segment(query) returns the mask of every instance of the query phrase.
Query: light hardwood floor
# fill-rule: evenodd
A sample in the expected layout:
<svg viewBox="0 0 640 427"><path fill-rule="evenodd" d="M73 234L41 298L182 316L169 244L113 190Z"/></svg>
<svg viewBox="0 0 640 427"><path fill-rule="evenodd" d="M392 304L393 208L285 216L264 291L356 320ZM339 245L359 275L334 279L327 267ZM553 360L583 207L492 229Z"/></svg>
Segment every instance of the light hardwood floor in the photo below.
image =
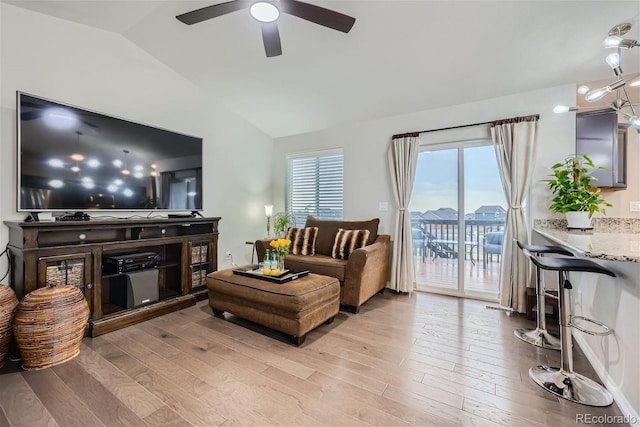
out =
<svg viewBox="0 0 640 427"><path fill-rule="evenodd" d="M539 363L557 365L559 353L535 348L515 339L513 329L530 323L523 317L485 308L484 302L418 293L408 296L387 292L364 305L358 315L341 312L333 324L323 325L309 334L304 345L297 348L289 344L283 335L228 315L226 321L213 317L205 300L193 307L92 339L85 338L79 357L57 367L33 372L21 371L18 363L8 361L0 371L0 426L71 426L306 425L331 425L442 426L447 425L574 426L577 414L621 414L615 405L607 408L590 408L555 398L528 379L528 368ZM575 366L580 372L596 378L579 350Z"/></svg>

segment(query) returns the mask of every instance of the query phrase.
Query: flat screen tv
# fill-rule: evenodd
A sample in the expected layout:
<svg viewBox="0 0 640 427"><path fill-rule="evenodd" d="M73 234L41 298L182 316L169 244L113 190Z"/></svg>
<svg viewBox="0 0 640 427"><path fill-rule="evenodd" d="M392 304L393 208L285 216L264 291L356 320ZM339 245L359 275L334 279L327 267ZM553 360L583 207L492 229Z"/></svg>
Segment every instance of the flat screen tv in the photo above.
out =
<svg viewBox="0 0 640 427"><path fill-rule="evenodd" d="M130 121L23 93L17 91L18 190L18 210L22 212L111 210L136 211L143 210L196 211L202 209L202 139Z"/></svg>

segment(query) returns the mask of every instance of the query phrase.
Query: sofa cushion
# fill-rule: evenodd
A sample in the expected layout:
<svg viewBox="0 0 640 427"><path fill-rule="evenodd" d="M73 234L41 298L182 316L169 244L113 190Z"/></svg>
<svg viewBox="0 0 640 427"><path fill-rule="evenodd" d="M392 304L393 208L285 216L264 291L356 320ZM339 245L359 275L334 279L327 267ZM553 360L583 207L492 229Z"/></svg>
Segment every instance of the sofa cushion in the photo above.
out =
<svg viewBox="0 0 640 427"><path fill-rule="evenodd" d="M307 270L313 273L337 278L340 282L344 282L347 262L346 260L335 259L329 256L317 254L313 257L302 255L298 255L288 254L285 258L285 267L289 269L298 270Z"/></svg>
<svg viewBox="0 0 640 427"><path fill-rule="evenodd" d="M369 230L351 230L339 229L336 235L332 251L332 257L334 258L346 260L353 251L366 246L368 237L370 233Z"/></svg>
<svg viewBox="0 0 640 427"><path fill-rule="evenodd" d="M316 254L331 256L336 234L340 228L344 229L359 230L369 230L370 234L367 240L367 245L371 244L378 238L378 232L379 218L363 221L350 221L328 220L323 220L308 216L306 222L305 227L318 227L318 233L316 241L316 246L315 250Z"/></svg>
<svg viewBox="0 0 640 427"><path fill-rule="evenodd" d="M287 231L285 238L291 240L291 253L298 255L315 255L315 247L318 230L317 227L298 228L290 227Z"/></svg>

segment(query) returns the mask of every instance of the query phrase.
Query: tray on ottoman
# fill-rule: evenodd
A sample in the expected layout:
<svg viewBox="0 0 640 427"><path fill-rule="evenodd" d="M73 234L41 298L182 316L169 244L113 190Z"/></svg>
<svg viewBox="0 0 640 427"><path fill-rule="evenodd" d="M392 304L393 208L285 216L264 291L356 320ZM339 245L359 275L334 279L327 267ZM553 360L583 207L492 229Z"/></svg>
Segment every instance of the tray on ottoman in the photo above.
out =
<svg viewBox="0 0 640 427"><path fill-rule="evenodd" d="M257 278L235 274L231 268L211 273L207 277L208 299L214 315L221 316L226 312L287 334L295 345L299 345L303 343L307 333L323 323L330 323L339 311L340 285L338 279L311 273L304 277L284 283L274 283Z"/></svg>
<svg viewBox="0 0 640 427"><path fill-rule="evenodd" d="M275 275L267 275L261 272L258 265L250 265L248 266L240 267L233 270L234 274L257 278L275 283L285 283L309 275L309 270L293 270L285 269L281 274Z"/></svg>

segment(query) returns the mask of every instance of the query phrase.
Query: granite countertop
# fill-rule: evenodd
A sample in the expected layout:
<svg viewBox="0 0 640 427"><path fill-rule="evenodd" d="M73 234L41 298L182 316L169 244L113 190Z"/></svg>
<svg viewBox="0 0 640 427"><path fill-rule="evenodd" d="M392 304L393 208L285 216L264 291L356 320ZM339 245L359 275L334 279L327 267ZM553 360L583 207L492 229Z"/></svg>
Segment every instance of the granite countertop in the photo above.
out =
<svg viewBox="0 0 640 427"><path fill-rule="evenodd" d="M554 242L587 257L606 260L640 263L640 234L633 232L617 232L585 231L570 231L565 228L557 228L536 224L534 227L534 231Z"/></svg>

